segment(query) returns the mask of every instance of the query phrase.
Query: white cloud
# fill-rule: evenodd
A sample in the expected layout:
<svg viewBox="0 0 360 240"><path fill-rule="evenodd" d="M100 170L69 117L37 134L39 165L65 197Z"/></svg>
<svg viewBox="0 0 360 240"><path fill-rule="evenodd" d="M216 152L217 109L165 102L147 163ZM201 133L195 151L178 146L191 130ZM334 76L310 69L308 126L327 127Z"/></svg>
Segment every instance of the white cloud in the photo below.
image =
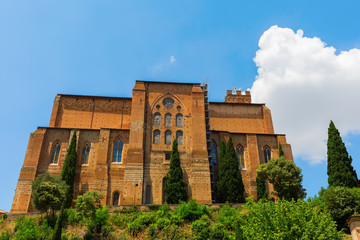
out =
<svg viewBox="0 0 360 240"><path fill-rule="evenodd" d="M175 64L176 60L175 56L170 56L168 60L168 62L163 62L152 66L148 68L152 73L153 74L160 72L164 71L163 70L171 65Z"/></svg>
<svg viewBox="0 0 360 240"><path fill-rule="evenodd" d="M176 58L174 56L170 56L169 60L170 64L174 64L176 62Z"/></svg>
<svg viewBox="0 0 360 240"><path fill-rule="evenodd" d="M317 37L311 38L304 37L302 29L295 32L288 28L282 28L274 26L263 33L259 41L259 49L254 60L258 68L258 75L251 89L254 102L263 102L271 109L275 131L279 133L286 133L288 142L292 144L293 154L301 157L313 163L319 163L326 160L326 152L327 130L329 121L333 120L343 137L351 133L360 133L360 110L359 106L360 100L360 50L355 48L336 55L334 47L329 47Z"/></svg>

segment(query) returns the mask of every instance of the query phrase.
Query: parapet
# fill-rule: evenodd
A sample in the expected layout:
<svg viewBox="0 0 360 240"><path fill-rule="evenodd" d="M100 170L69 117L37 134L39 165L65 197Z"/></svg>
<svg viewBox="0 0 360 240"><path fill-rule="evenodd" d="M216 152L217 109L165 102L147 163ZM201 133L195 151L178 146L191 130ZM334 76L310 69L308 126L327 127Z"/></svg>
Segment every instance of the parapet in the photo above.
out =
<svg viewBox="0 0 360 240"><path fill-rule="evenodd" d="M235 95L232 90L228 90L226 91L225 102L230 103L251 103L251 96L250 91L245 91L245 94L241 94L243 93L239 90L236 90L236 91Z"/></svg>

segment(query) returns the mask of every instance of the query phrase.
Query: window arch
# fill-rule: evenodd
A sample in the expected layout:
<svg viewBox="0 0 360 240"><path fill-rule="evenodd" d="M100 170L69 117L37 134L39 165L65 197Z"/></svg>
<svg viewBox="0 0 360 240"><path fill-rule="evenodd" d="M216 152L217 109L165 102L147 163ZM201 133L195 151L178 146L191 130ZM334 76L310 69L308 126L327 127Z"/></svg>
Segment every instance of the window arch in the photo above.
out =
<svg viewBox="0 0 360 240"><path fill-rule="evenodd" d="M217 147L215 143L213 142L211 142L211 164L215 166L217 165Z"/></svg>
<svg viewBox="0 0 360 240"><path fill-rule="evenodd" d="M239 164L239 168L241 169L245 169L244 153L244 148L240 145L239 144L236 148L236 152Z"/></svg>
<svg viewBox="0 0 360 240"><path fill-rule="evenodd" d="M264 155L265 163L269 163L267 162L270 161L271 157L271 150L269 146L265 146L263 152L264 150Z"/></svg>
<svg viewBox="0 0 360 240"><path fill-rule="evenodd" d="M88 143L83 147L82 151L81 160L81 165L88 164L88 161L90 149L90 145Z"/></svg>
<svg viewBox="0 0 360 240"><path fill-rule="evenodd" d="M50 163L53 164L57 164L58 162L58 160L60 152L61 146L60 141L59 143L58 141L54 143L52 147L51 154L51 159Z"/></svg>
<svg viewBox="0 0 360 240"><path fill-rule="evenodd" d="M171 127L172 125L172 114L170 113L166 113L165 116L165 127Z"/></svg>
<svg viewBox="0 0 360 240"><path fill-rule="evenodd" d="M113 162L118 162L120 163L122 159L122 155L123 143L120 138L116 138L118 139L115 142L114 147L113 158Z"/></svg>
<svg viewBox="0 0 360 240"><path fill-rule="evenodd" d="M179 145L183 145L183 132L180 130L176 132L176 137L178 144Z"/></svg>
<svg viewBox="0 0 360 240"><path fill-rule="evenodd" d="M113 194L113 206L115 206L119 205L119 199L120 195L118 191L115 191Z"/></svg>
<svg viewBox="0 0 360 240"><path fill-rule="evenodd" d="M172 140L171 137L172 134L170 130L166 130L165 133L165 144L171 145Z"/></svg>
<svg viewBox="0 0 360 240"><path fill-rule="evenodd" d="M160 130L155 130L153 133L153 144L160 144Z"/></svg>
<svg viewBox="0 0 360 240"><path fill-rule="evenodd" d="M179 113L179 114L176 115L176 127L183 127L183 115Z"/></svg>
<svg viewBox="0 0 360 240"><path fill-rule="evenodd" d="M160 126L161 124L161 114L157 112L154 114L154 126Z"/></svg>

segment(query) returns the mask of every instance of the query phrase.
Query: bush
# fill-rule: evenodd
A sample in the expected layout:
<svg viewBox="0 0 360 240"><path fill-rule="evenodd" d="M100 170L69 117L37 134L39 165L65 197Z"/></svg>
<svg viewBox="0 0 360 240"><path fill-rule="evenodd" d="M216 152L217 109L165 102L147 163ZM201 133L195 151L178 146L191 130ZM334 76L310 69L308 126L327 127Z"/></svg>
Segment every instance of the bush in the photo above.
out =
<svg viewBox="0 0 360 240"><path fill-rule="evenodd" d="M189 203L181 202L180 205L174 210L174 214L178 216L182 219L190 221L198 219L204 214L209 215L209 212L206 206L201 204L197 204L195 200L194 199L190 199Z"/></svg>
<svg viewBox="0 0 360 240"><path fill-rule="evenodd" d="M227 204L225 206L220 209L219 214L217 218L217 222L220 223L222 223L220 224L226 228L224 229L231 230L235 230L236 225L236 221L239 214L238 213L237 209L234 208Z"/></svg>
<svg viewBox="0 0 360 240"><path fill-rule="evenodd" d="M157 234L157 225L155 224L150 224L148 229L147 233L150 237L151 238L155 238Z"/></svg>
<svg viewBox="0 0 360 240"><path fill-rule="evenodd" d="M199 220L195 220L191 225L191 229L193 233L193 239L197 239L198 240L203 239L205 240L210 238L210 220L208 216L207 215L203 215Z"/></svg>
<svg viewBox="0 0 360 240"><path fill-rule="evenodd" d="M51 227L48 226L46 221L42 222L42 224L36 221L38 219L34 218L31 218L31 217L27 219L23 216L16 220L15 225L16 239L19 240L29 240L48 239L50 235L51 236L52 231Z"/></svg>
<svg viewBox="0 0 360 240"><path fill-rule="evenodd" d="M332 187L328 188L330 189L322 189L319 193L319 199L325 203L325 208L336 222L339 230L343 228L347 231L349 230L346 224L347 219L352 215L360 212L360 188Z"/></svg>
<svg viewBox="0 0 360 240"><path fill-rule="evenodd" d="M148 204L147 206L150 210L151 211L155 211L159 210L162 206L161 204Z"/></svg>
<svg viewBox="0 0 360 240"><path fill-rule="evenodd" d="M250 204L246 206L247 213L239 215L236 228L236 238L245 240L249 239L262 239L266 236L267 239L327 239L338 240L343 239L338 231L337 233L335 222L332 220L330 215L322 212L318 209L313 207L310 203L302 200L289 202L280 200L276 203L268 201L261 201L257 204Z"/></svg>
<svg viewBox="0 0 360 240"><path fill-rule="evenodd" d="M161 230L165 229L171 225L171 221L167 218L159 218L156 223L157 224L157 228L160 230Z"/></svg>
<svg viewBox="0 0 360 240"><path fill-rule="evenodd" d="M137 218L133 221L128 224L128 229L129 233L133 236L138 236L136 235L140 232L147 226L154 222L155 216L156 215L149 214L145 214L147 215L140 213Z"/></svg>
<svg viewBox="0 0 360 240"><path fill-rule="evenodd" d="M234 234L231 234L222 223L218 222L216 222L214 227L211 232L211 236L210 239L217 240L223 240L234 239Z"/></svg>
<svg viewBox="0 0 360 240"><path fill-rule="evenodd" d="M0 235L0 240L10 240L12 236L7 230L6 232L2 232Z"/></svg>

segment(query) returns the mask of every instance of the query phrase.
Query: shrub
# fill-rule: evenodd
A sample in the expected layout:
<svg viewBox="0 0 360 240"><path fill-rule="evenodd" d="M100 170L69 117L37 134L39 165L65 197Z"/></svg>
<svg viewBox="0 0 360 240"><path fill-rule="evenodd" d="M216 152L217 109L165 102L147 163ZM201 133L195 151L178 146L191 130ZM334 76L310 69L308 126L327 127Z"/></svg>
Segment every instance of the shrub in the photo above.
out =
<svg viewBox="0 0 360 240"><path fill-rule="evenodd" d="M157 234L157 225L155 224L150 224L148 229L147 233L151 238L155 238Z"/></svg>
<svg viewBox="0 0 360 240"><path fill-rule="evenodd" d="M232 207L227 204L228 205L226 205L220 209L219 214L217 218L217 222L222 224L220 225L224 226L227 230L235 230L236 224L236 220L238 216L238 210Z"/></svg>
<svg viewBox="0 0 360 240"><path fill-rule="evenodd" d="M157 228L160 230L161 230L165 229L171 225L171 221L167 218L159 218L156 223L157 224Z"/></svg>
<svg viewBox="0 0 360 240"><path fill-rule="evenodd" d="M136 235L140 232L147 226L154 222L155 216L156 215L149 214L145 214L147 215L140 213L137 218L133 221L128 224L128 229L129 233L133 236L138 236Z"/></svg>
<svg viewBox="0 0 360 240"><path fill-rule="evenodd" d="M150 210L151 211L155 211L159 210L162 206L161 204L148 204L147 206Z"/></svg>
<svg viewBox="0 0 360 240"><path fill-rule="evenodd" d="M196 240L205 239L203 240L211 238L210 237L210 220L208 216L206 215L204 215L198 220L193 221L191 225L191 229L193 233L193 239L198 239Z"/></svg>
<svg viewBox="0 0 360 240"><path fill-rule="evenodd" d="M222 223L218 222L216 222L214 226L214 227L211 232L210 239L217 240L223 240L234 239L234 234L231 234Z"/></svg>
<svg viewBox="0 0 360 240"><path fill-rule="evenodd" d="M339 229L345 228L346 231L348 231L348 228L346 224L347 219L352 215L360 212L360 188L332 187L328 188L330 189L322 189L319 193L319 199L325 203L326 209L332 217L336 222Z"/></svg>
<svg viewBox="0 0 360 240"><path fill-rule="evenodd" d="M190 199L189 203L181 202L180 205L174 210L174 214L177 215L182 219L191 221L194 220L198 219L204 214L208 215L210 213L209 212L206 206L201 204L197 204L195 200L194 199Z"/></svg>
<svg viewBox="0 0 360 240"><path fill-rule="evenodd" d="M258 204L246 205L247 213L239 215L236 228L236 238L245 240L249 239L262 239L266 236L267 239L327 239L338 240L342 239L340 234L336 229L336 224L331 218L329 214L323 213L318 209L314 207L308 202L302 200L289 202L280 200L276 203L269 201L260 201Z"/></svg>
<svg viewBox="0 0 360 240"><path fill-rule="evenodd" d="M23 216L19 218L18 218L15 223L16 239L19 240L30 240L47 239L50 235L51 237L52 229L47 225L46 221L39 225L35 218L31 218L31 217L27 219Z"/></svg>
<svg viewBox="0 0 360 240"><path fill-rule="evenodd" d="M103 197L102 193L95 191L89 191L82 195L78 196L75 206L78 217L80 221L84 221L88 219L94 219L97 209L102 207L100 202Z"/></svg>
<svg viewBox="0 0 360 240"><path fill-rule="evenodd" d="M7 230L6 232L2 232L0 235L0 240L10 240L12 236Z"/></svg>

